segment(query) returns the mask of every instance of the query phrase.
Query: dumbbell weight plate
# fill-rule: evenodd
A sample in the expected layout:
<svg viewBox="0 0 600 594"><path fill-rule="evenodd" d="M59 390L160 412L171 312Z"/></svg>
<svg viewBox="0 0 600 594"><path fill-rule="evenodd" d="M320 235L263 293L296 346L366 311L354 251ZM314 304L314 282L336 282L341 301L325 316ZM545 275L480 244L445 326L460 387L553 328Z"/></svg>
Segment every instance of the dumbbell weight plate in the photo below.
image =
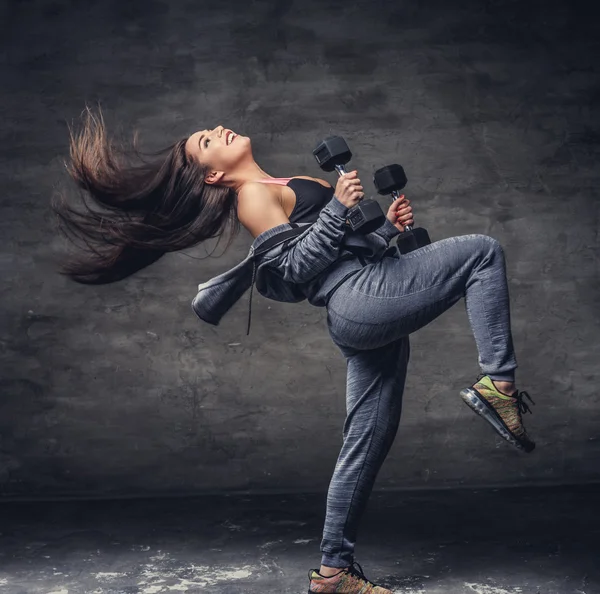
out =
<svg viewBox="0 0 600 594"><path fill-rule="evenodd" d="M396 244L400 253L405 254L409 253L431 243L428 233L424 228L416 228L402 232L398 237Z"/></svg>

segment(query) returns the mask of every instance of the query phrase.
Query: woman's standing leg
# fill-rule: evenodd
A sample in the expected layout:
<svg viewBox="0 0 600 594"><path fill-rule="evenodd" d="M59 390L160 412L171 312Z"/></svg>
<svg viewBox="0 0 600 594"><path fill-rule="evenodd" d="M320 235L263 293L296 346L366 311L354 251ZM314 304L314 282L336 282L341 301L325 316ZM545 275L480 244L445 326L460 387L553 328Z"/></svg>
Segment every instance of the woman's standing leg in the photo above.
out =
<svg viewBox="0 0 600 594"><path fill-rule="evenodd" d="M403 394L410 351L409 339L408 335L380 348L364 351L339 346L347 361L346 416L343 428L343 443L328 490L325 523L321 545L322 565L335 568L342 568L352 565L354 558L354 550L359 522L365 508L379 470L389 451L397 432L401 414Z"/></svg>

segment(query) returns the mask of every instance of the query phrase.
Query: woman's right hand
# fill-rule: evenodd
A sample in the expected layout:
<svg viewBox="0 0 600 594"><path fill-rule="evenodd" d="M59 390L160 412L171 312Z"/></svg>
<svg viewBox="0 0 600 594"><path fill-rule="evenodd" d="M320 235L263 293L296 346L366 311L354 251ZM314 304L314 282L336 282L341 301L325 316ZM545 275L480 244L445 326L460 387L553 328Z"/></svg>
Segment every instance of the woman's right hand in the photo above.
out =
<svg viewBox="0 0 600 594"><path fill-rule="evenodd" d="M340 202L349 208L353 207L361 201L364 197L363 188L357 174L357 170L354 170L339 177L334 194Z"/></svg>

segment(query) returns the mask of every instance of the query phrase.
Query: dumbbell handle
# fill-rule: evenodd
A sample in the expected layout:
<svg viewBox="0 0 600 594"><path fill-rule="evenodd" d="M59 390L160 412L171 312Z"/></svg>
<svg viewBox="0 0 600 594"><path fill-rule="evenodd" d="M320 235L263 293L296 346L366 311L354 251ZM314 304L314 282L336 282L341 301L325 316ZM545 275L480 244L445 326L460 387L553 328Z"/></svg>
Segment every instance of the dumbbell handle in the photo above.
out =
<svg viewBox="0 0 600 594"><path fill-rule="evenodd" d="M345 175L347 172L343 164L337 164L336 163L335 168L340 176ZM399 190L393 190L392 193L393 200L399 199L400 195ZM404 226L404 232L412 230L412 226L408 225L409 226Z"/></svg>
<svg viewBox="0 0 600 594"><path fill-rule="evenodd" d="M348 172L345 169L344 165L340 165L336 164L335 167L338 172L340 176L344 175ZM397 190L393 190L392 195L395 201L395 199L399 198L400 194ZM405 230L411 230L412 227L408 226L405 226Z"/></svg>
<svg viewBox="0 0 600 594"><path fill-rule="evenodd" d="M393 190L392 193L393 201L397 199L401 196L399 192L401 191L397 190ZM411 225L406 225L408 226L404 226L404 232L413 230Z"/></svg>

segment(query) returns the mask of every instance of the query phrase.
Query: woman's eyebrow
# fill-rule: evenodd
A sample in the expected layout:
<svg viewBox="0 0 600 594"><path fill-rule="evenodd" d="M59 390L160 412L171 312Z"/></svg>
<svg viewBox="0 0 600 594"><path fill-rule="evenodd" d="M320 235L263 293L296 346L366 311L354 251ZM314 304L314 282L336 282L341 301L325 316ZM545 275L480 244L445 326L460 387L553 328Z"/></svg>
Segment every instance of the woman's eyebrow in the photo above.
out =
<svg viewBox="0 0 600 594"><path fill-rule="evenodd" d="M199 139L198 145L200 149L201 151L202 149L201 143L204 136L204 134L202 134Z"/></svg>

